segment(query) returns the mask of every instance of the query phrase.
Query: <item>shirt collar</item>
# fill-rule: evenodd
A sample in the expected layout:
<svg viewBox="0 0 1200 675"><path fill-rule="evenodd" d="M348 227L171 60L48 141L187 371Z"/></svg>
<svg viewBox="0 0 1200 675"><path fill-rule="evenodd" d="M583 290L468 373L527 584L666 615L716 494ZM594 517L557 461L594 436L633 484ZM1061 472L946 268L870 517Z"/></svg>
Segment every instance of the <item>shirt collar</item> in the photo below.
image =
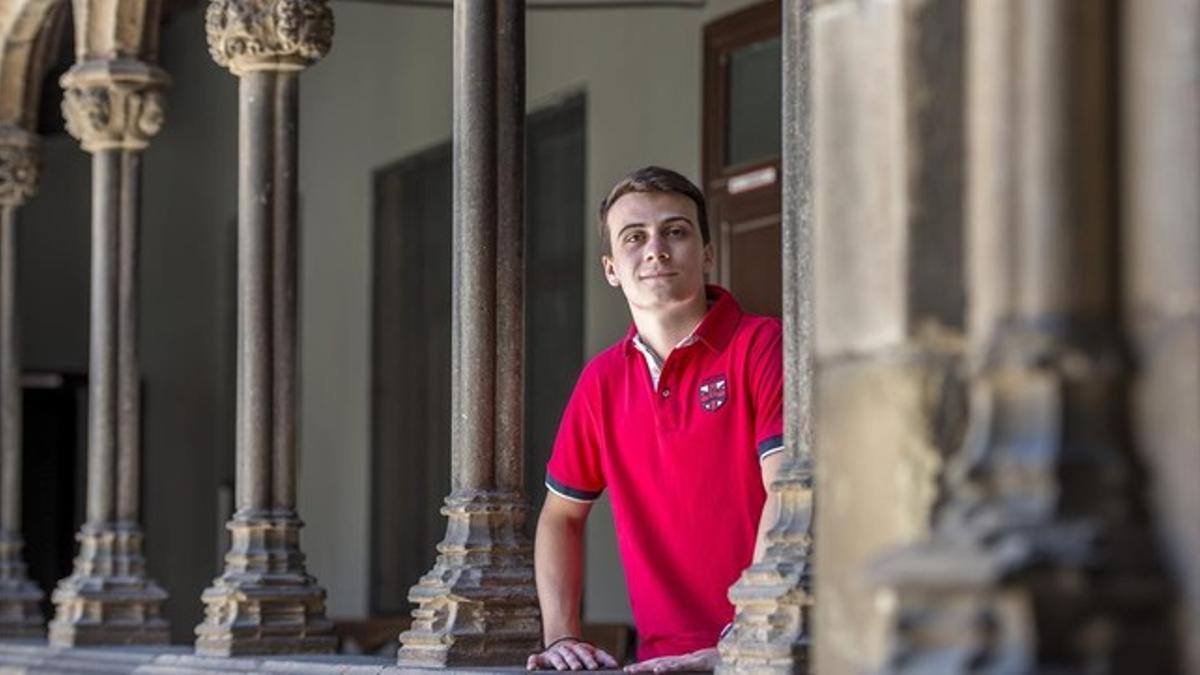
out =
<svg viewBox="0 0 1200 675"><path fill-rule="evenodd" d="M684 342L698 341L719 354L729 342L742 316L742 310L734 297L722 287L710 284L706 286L706 294L710 302L710 306L699 324L693 332ZM632 323L623 340L626 352L638 351L634 341L638 335L636 325Z"/></svg>

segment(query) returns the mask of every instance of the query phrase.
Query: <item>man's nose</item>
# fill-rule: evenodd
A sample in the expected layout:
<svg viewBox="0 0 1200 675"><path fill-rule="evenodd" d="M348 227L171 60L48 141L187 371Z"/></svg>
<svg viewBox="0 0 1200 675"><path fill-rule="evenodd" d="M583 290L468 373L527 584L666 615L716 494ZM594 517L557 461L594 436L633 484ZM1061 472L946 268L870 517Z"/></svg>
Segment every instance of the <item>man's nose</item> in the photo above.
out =
<svg viewBox="0 0 1200 675"><path fill-rule="evenodd" d="M654 234L647 243L646 249L646 261L660 260L664 261L670 259L670 254L665 239Z"/></svg>

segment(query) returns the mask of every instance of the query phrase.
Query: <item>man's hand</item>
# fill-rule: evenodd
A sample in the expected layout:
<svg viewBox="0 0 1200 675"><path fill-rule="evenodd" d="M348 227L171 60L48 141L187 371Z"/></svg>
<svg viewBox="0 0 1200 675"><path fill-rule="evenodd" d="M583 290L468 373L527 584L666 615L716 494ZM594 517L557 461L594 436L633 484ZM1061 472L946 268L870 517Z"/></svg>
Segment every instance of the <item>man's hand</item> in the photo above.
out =
<svg viewBox="0 0 1200 675"><path fill-rule="evenodd" d="M659 673L673 671L712 671L719 663L719 653L716 646L695 651L688 654L655 658L626 666L624 670L628 672L650 672Z"/></svg>
<svg viewBox="0 0 1200 675"><path fill-rule="evenodd" d="M615 669L619 667L617 661L605 651L585 641L570 638L553 642L548 648L541 652L530 656L527 661L527 670L553 669L558 670L588 670Z"/></svg>

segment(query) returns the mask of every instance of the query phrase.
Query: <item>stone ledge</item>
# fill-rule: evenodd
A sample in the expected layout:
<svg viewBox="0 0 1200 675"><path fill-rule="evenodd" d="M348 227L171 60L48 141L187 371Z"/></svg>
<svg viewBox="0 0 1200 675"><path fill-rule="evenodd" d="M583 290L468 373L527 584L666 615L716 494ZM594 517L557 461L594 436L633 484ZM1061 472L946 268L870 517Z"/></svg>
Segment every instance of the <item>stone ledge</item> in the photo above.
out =
<svg viewBox="0 0 1200 675"><path fill-rule="evenodd" d="M397 666L394 660L380 657L343 655L319 656L234 657L228 658L198 656L187 646L161 647L110 647L68 648L50 647L43 641L13 641L0 642L0 673L9 674L38 673L136 673L140 675L185 675L193 673L294 673L304 675L369 675L428 674L432 672L453 675L479 675L487 673L524 673L523 667L423 669Z"/></svg>

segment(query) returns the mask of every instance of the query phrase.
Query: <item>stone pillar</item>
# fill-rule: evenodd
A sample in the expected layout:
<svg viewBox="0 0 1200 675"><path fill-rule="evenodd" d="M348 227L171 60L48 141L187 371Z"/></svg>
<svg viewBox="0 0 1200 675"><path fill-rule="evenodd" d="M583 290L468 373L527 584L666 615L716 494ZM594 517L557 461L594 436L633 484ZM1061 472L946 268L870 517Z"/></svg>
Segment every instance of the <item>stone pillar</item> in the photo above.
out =
<svg viewBox="0 0 1200 675"><path fill-rule="evenodd" d="M209 655L333 652L335 645L331 622L325 617L325 591L306 571L299 543L300 522L296 502L296 386L298 79L301 71L324 56L331 46L334 18L325 0L210 0L207 12L207 34L212 58L239 78L238 351L236 511L228 526L232 536L224 571L202 595L206 618L196 629L196 653Z"/></svg>
<svg viewBox="0 0 1200 675"><path fill-rule="evenodd" d="M1006 672L1175 672L1163 576L1156 565L1152 536L1138 502L1139 483L1132 465L1126 391L1129 364L1123 351L1119 295L1117 104L1117 3L1110 0L974 0L968 7L969 75L969 258L971 262L970 423L964 443L947 472L948 494L929 541L909 546L883 559L876 570L886 587L878 600L891 614L891 643L884 671L910 673Z"/></svg>
<svg viewBox="0 0 1200 675"><path fill-rule="evenodd" d="M16 127L0 127L0 638L37 638L44 636L43 617L39 604L44 594L28 577L22 553L23 544L21 508L22 486L22 403L18 297L16 289L18 260L16 210L35 193L38 174L38 141L35 135Z"/></svg>
<svg viewBox="0 0 1200 675"><path fill-rule="evenodd" d="M140 199L140 153L159 130L163 119L162 92L168 79L160 69L135 59L82 60L62 77L63 109L69 131L93 157L93 190L87 506L86 520L77 537L80 544L73 574L60 582L52 597L57 612L50 624L49 641L54 646L167 643L167 622L159 615L167 594L146 576L139 516L140 445L137 346L137 247Z"/></svg>
<svg viewBox="0 0 1200 675"><path fill-rule="evenodd" d="M37 128L37 109L47 63L56 49L65 19L65 5L54 0L16 0L0 4L0 638L43 637L44 619L39 605L44 593L29 580L22 554L22 457L23 451L20 334L20 313L17 304L18 256L17 209L35 194L38 180L39 141L33 130Z"/></svg>
<svg viewBox="0 0 1200 675"><path fill-rule="evenodd" d="M1194 476L1200 476L1200 342L1200 48L1200 0L1165 0L1154 2L1130 2L1125 5L1123 92L1124 221L1121 237L1124 242L1126 323L1139 367L1132 392L1134 437L1147 462L1152 483L1148 492L1156 511L1163 551L1181 591L1180 634L1186 637L1187 672L1200 674L1200 494Z"/></svg>
<svg viewBox="0 0 1200 675"><path fill-rule="evenodd" d="M762 560L746 569L728 593L737 611L732 629L719 644L721 658L718 673L753 672L795 673L808 671L811 640L811 610L813 491L813 308L809 87L809 15L811 0L783 3L783 99L782 103L783 217L782 249L783 279L785 449L787 456L771 491L779 506L776 519L767 533L767 547Z"/></svg>
<svg viewBox="0 0 1200 675"><path fill-rule="evenodd" d="M823 674L866 673L884 652L887 625L877 609L866 568L880 552L926 534L943 461L961 434L966 404L958 372L963 343L964 308L962 242L962 12L960 0L832 0L815 3L811 12L814 217L816 506L814 670Z"/></svg>
<svg viewBox="0 0 1200 675"><path fill-rule="evenodd" d="M408 598L416 604L411 629L400 635L399 663L414 666L451 666L520 665L540 645L540 625L532 565L532 549L523 527L528 508L522 488L522 371L522 221L524 81L524 0L456 0L454 7L454 273L452 367L452 489L441 512L448 516L448 527L434 568L413 587Z"/></svg>

